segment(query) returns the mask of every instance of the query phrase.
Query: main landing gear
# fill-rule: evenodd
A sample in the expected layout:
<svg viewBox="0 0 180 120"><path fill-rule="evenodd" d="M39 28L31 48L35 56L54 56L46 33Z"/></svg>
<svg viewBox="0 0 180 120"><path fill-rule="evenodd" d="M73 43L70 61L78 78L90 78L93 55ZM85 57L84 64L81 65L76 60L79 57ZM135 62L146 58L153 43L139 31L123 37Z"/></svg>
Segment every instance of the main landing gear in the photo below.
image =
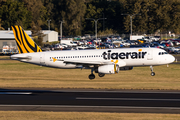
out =
<svg viewBox="0 0 180 120"><path fill-rule="evenodd" d="M95 79L95 75L94 74L90 74L89 77L90 80Z"/></svg>
<svg viewBox="0 0 180 120"><path fill-rule="evenodd" d="M94 69L91 69L91 75L90 73L89 78L90 80L95 79L95 75L93 73ZM106 75L102 73L98 73L99 78L100 77L104 77Z"/></svg>
<svg viewBox="0 0 180 120"><path fill-rule="evenodd" d="M155 76L155 72L153 72L153 66L150 66L151 72L151 76Z"/></svg>
<svg viewBox="0 0 180 120"><path fill-rule="evenodd" d="M106 75L102 73L98 73L99 78L100 77L104 77Z"/></svg>
<svg viewBox="0 0 180 120"><path fill-rule="evenodd" d="M90 80L95 79L95 75L93 74L93 70L95 69L91 69L91 75L90 73L89 78Z"/></svg>

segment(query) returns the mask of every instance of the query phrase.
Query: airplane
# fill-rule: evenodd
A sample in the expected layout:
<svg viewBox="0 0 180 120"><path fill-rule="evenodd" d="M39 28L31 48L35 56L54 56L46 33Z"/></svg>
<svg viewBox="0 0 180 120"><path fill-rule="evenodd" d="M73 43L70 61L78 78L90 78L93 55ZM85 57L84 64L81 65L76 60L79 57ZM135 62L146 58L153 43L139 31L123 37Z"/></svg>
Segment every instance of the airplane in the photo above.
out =
<svg viewBox="0 0 180 120"><path fill-rule="evenodd" d="M106 73L107 74L117 74L119 71L124 70L132 70L134 66L135 67L142 66L150 66L151 71L151 75L154 76L156 72L153 72L153 66L160 65L168 64L174 62L175 58L164 50L159 48L127 48L107 49L79 50L75 50L53 51L48 51L42 52L42 51L39 47L25 32L22 28L23 27L19 26L15 25L16 26L12 26L12 28L18 48L19 54L11 55L11 59L34 64L42 66L58 68L65 69L91 69L91 73L89 76L90 81L91 80L96 78L93 72L98 73L99 78L100 77L104 77Z"/></svg>

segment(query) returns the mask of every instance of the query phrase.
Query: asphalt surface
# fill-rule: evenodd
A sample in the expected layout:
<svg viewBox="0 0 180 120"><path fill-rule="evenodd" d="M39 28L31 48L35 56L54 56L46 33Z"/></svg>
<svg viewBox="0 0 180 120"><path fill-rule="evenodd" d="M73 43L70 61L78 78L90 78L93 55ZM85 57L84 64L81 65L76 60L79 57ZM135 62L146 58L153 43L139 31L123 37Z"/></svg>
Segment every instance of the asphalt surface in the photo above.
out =
<svg viewBox="0 0 180 120"><path fill-rule="evenodd" d="M112 91L102 90L73 90L69 89L65 90L27 90L7 89L0 89L0 110L7 111L11 110L22 111L68 111L91 112L119 112L142 113L180 113L180 91L139 91L127 90L129 91L123 90L110 90Z"/></svg>

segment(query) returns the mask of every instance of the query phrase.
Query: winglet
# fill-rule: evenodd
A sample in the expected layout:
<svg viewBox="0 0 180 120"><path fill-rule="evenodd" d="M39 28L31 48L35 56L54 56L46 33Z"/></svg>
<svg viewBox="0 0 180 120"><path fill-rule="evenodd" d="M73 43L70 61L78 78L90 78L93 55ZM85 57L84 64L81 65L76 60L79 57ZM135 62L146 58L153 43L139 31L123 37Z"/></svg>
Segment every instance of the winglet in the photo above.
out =
<svg viewBox="0 0 180 120"><path fill-rule="evenodd" d="M42 51L36 43L28 36L22 28L23 27L19 26L15 25L17 26L12 26L12 29L14 34L18 49L19 53L29 53L38 52L42 52Z"/></svg>

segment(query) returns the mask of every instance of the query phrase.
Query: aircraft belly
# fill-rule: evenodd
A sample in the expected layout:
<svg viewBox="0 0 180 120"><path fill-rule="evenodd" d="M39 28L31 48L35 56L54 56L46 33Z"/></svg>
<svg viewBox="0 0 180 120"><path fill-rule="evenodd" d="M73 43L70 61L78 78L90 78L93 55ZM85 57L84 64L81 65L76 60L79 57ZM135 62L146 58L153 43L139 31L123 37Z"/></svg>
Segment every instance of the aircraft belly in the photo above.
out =
<svg viewBox="0 0 180 120"><path fill-rule="evenodd" d="M140 59L136 60L131 59L131 60L124 61L126 62L126 66L139 66L143 65L143 60L138 60Z"/></svg>

